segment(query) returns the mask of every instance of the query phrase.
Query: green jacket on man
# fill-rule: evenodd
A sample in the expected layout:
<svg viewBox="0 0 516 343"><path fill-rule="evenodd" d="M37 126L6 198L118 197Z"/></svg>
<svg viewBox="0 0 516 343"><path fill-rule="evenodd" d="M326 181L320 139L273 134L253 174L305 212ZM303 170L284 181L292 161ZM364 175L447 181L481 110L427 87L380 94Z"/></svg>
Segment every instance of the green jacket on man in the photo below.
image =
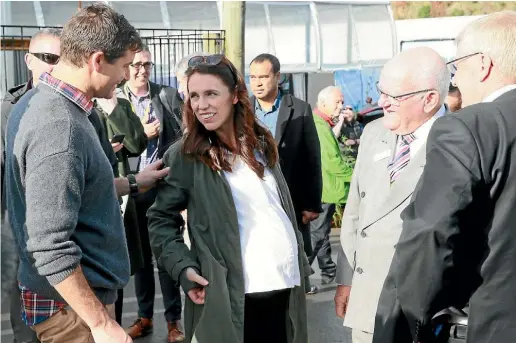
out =
<svg viewBox="0 0 516 343"><path fill-rule="evenodd" d="M354 170L349 166L344 161L336 138L330 126L326 121L316 114L314 114L314 120L320 143L321 157L321 168L323 184L322 198L321 202L331 204L342 204L346 202L352 175Z"/></svg>

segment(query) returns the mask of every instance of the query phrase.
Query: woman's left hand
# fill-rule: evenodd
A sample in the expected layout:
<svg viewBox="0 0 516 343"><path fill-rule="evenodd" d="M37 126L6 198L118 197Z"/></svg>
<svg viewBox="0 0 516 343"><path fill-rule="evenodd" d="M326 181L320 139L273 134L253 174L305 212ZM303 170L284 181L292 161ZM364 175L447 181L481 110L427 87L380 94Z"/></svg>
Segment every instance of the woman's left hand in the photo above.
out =
<svg viewBox="0 0 516 343"><path fill-rule="evenodd" d="M187 279L200 285L202 287L197 287L193 288L187 293L190 298L195 304L202 305L204 304L205 296L205 288L209 283L208 281L197 273L195 269L191 268L187 268L186 275Z"/></svg>

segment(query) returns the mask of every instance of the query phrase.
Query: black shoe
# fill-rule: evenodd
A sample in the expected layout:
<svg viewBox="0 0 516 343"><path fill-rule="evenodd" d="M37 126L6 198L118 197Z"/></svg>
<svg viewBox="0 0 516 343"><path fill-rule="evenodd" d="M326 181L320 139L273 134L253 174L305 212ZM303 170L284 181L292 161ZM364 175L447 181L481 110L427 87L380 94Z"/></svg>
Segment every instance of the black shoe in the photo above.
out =
<svg viewBox="0 0 516 343"><path fill-rule="evenodd" d="M326 285L330 284L334 281L336 276L334 275L330 276L323 276L321 282L322 285Z"/></svg>
<svg viewBox="0 0 516 343"><path fill-rule="evenodd" d="M317 293L318 293L318 287L314 285L311 285L309 291L305 293L308 295L313 295Z"/></svg>

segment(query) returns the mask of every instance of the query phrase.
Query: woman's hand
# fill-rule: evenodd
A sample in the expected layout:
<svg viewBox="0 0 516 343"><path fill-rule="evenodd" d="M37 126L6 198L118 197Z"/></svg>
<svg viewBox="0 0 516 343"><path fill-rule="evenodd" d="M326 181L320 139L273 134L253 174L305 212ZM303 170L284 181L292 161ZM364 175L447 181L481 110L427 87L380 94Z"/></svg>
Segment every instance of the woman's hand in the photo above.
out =
<svg viewBox="0 0 516 343"><path fill-rule="evenodd" d="M188 280L196 283L202 287L197 287L193 288L187 293L190 298L195 304L202 305L204 304L205 296L205 287L210 283L201 276L192 268L187 268L186 272L186 276Z"/></svg>

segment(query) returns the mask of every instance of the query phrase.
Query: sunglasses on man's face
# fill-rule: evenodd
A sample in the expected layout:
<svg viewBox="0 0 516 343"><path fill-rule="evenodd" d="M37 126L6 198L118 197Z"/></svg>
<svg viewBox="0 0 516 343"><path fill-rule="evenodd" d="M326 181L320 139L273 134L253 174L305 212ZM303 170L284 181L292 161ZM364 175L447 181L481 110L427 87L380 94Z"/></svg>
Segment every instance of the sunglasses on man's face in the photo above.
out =
<svg viewBox="0 0 516 343"><path fill-rule="evenodd" d="M212 54L214 55L202 56L195 56L190 59L188 63L188 67L191 68L201 65L209 65L214 66L218 65L222 63L227 66L230 70L234 78L235 82L236 85L237 81L237 75L235 71L232 67L231 64L223 63L224 58L225 56L221 54Z"/></svg>
<svg viewBox="0 0 516 343"><path fill-rule="evenodd" d="M55 65L59 62L60 56L50 53L36 53L30 52L30 54L31 54L40 60L47 64L51 65Z"/></svg>

